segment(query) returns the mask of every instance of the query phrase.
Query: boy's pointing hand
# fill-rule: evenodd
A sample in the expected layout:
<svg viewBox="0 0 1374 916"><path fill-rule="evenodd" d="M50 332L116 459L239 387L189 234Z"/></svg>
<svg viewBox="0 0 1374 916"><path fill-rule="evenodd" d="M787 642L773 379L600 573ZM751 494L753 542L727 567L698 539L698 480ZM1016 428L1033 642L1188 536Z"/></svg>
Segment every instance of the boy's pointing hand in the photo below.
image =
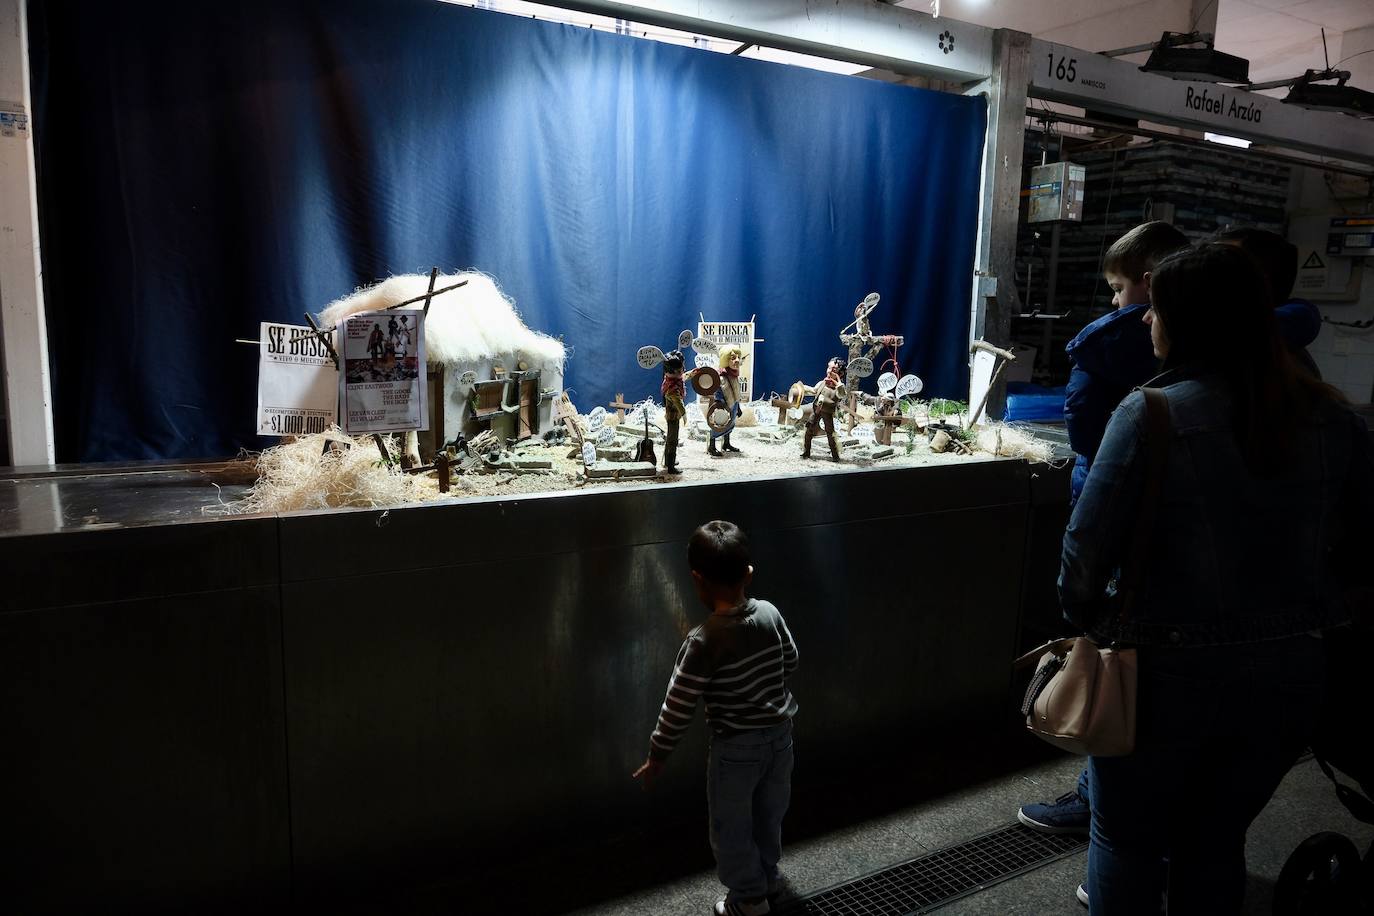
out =
<svg viewBox="0 0 1374 916"><path fill-rule="evenodd" d="M642 765L632 774L632 778L642 780L642 788L647 791L652 785L664 768L664 762L651 759L646 759Z"/></svg>

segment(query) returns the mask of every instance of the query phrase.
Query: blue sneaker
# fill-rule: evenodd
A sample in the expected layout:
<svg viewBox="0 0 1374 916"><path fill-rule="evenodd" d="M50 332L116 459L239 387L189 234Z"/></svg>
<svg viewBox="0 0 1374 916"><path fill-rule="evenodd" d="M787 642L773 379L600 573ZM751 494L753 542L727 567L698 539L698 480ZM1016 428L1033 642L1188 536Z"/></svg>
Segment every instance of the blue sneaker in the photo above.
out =
<svg viewBox="0 0 1374 916"><path fill-rule="evenodd" d="M1089 829L1091 815L1089 806L1075 790L1061 796L1052 803L1039 803L1023 806L1018 811L1017 819L1022 824L1036 831L1053 834L1076 833L1086 833Z"/></svg>

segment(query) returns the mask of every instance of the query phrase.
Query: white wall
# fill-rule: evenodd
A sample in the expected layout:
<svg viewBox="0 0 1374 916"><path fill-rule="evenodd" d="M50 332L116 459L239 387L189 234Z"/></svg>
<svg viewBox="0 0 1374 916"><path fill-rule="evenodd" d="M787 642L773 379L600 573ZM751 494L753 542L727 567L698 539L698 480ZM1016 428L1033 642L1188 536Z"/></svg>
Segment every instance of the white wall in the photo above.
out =
<svg viewBox="0 0 1374 916"><path fill-rule="evenodd" d="M1327 175L1318 169L1295 169L1289 214L1289 237L1302 249L1324 240L1329 219L1334 216L1374 213L1374 188L1367 182ZM1309 349L1327 381L1340 388L1354 402L1362 404L1374 402L1374 328L1359 330L1326 325L1316 343ZM1341 57L1348 58L1340 66L1351 71L1351 84L1374 89L1374 53L1360 53L1374 48L1374 26L1347 31L1337 36ZM1324 314L1337 321L1362 321L1374 318L1374 257L1365 257L1350 265L1359 272L1359 292L1351 302L1317 302ZM1339 280L1347 266L1327 258L1334 280ZM1333 46L1332 63L1338 60Z"/></svg>
<svg viewBox="0 0 1374 916"><path fill-rule="evenodd" d="M1374 208L1367 183L1331 177L1317 169L1299 168L1294 170L1289 211L1289 239L1299 246L1300 265L1315 248L1332 278L1331 287L1348 288L1346 277L1351 275L1358 284L1358 291L1351 297L1338 293L1338 299L1327 301L1315 294L1297 293L1313 299L1324 315L1336 321L1362 321L1374 318L1374 258L1338 259L1326 256L1323 249L1330 217L1346 214L1373 212ZM1309 349L1325 380L1339 388L1356 404L1374 402L1374 328L1354 329L1324 324L1320 336Z"/></svg>

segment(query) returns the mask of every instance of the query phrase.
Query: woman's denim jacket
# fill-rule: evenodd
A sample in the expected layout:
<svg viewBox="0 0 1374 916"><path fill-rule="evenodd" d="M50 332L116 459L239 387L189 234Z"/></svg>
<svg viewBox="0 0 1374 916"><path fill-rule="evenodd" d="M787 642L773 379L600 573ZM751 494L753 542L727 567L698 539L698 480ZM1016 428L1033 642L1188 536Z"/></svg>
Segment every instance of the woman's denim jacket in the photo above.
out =
<svg viewBox="0 0 1374 916"><path fill-rule="evenodd" d="M1142 506L1147 461L1145 401L1139 390L1128 395L1114 413L1064 538L1059 587L1066 618L1099 639L1145 646L1193 646L1247 643L1295 635L1349 621L1349 606L1341 598L1346 585L1336 574L1369 568L1369 528L1374 522L1374 460L1365 424L1345 406L1323 400L1312 420L1298 427L1292 457L1279 477L1262 478L1249 473L1233 436L1230 392L1221 377L1182 369L1170 370L1147 384L1165 390L1172 425L1166 467L1141 583L1121 583L1136 593L1123 621L1114 576L1124 564ZM1290 418L1273 417L1274 425L1293 422Z"/></svg>

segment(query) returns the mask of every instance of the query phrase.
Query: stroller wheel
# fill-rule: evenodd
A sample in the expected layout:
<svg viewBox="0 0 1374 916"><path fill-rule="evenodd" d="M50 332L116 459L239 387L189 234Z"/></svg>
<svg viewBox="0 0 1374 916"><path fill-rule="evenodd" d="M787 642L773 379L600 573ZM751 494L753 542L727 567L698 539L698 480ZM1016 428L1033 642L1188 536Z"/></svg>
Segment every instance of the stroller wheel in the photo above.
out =
<svg viewBox="0 0 1374 916"><path fill-rule="evenodd" d="M1332 832L1322 832L1309 837L1288 857L1274 887L1273 916L1353 916L1359 912L1361 894L1360 887L1362 865L1358 850L1346 836Z"/></svg>

